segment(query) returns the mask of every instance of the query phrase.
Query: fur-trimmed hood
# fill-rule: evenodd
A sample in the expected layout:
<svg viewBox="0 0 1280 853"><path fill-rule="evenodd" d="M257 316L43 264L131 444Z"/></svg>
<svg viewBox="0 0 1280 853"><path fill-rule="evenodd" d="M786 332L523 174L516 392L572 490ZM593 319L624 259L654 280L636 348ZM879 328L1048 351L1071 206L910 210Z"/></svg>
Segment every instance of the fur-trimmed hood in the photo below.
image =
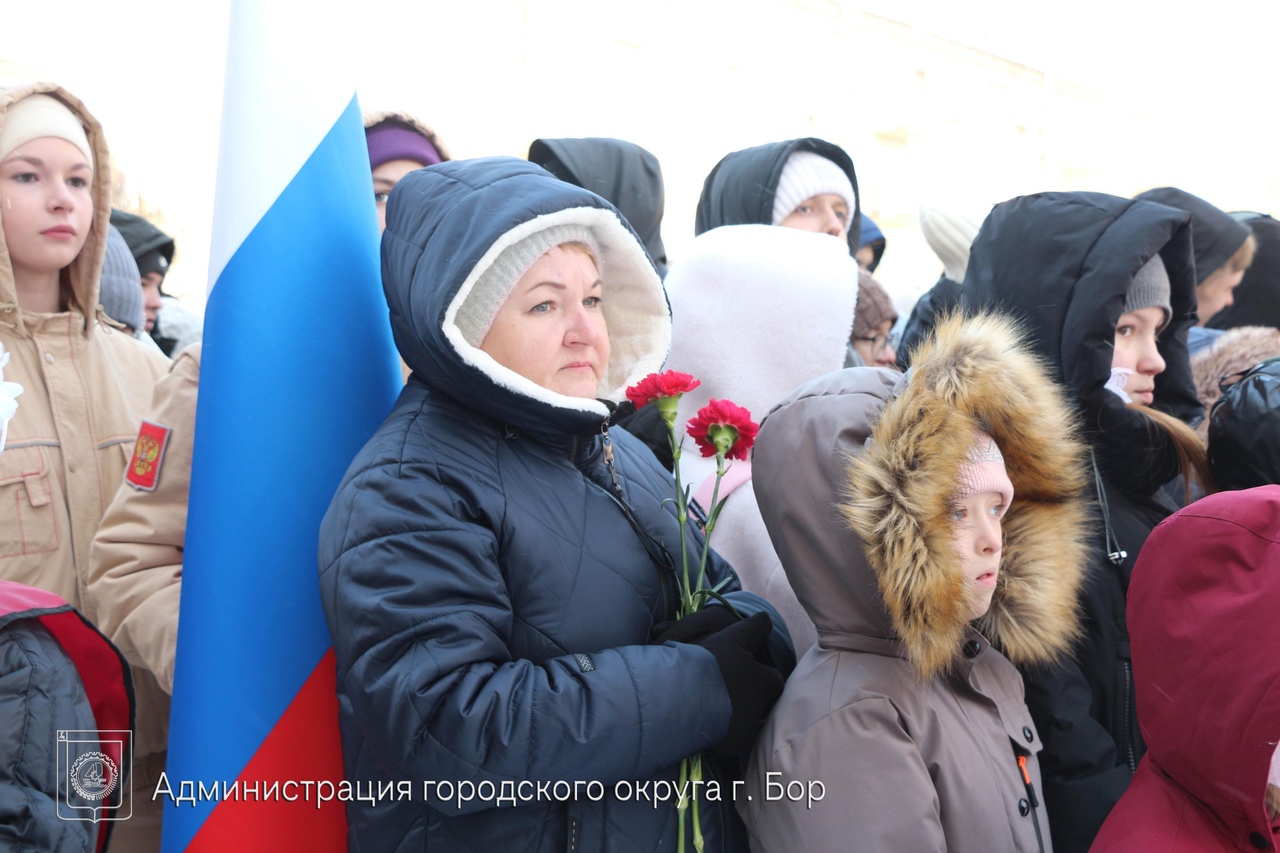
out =
<svg viewBox="0 0 1280 853"><path fill-rule="evenodd" d="M1220 384L1224 378L1245 370L1263 361L1280 355L1280 329L1264 326L1242 326L1228 330L1209 346L1192 357L1191 366L1198 396L1206 412L1206 416L1197 429L1202 438L1207 439L1210 420L1208 416L1213 406L1222 396Z"/></svg>
<svg viewBox="0 0 1280 853"><path fill-rule="evenodd" d="M899 640L898 650L924 679L946 670L960 651L968 622L963 577L951 539L947 511L977 423L988 429L1002 450L1016 496L1005 518L1000 578L989 612L974 624L1016 664L1048 662L1067 651L1078 632L1075 603L1085 567L1084 447L1075 436L1075 418L1055 385L1009 319L981 316L966 321L951 316L917 352L911 373L902 377L886 369L858 368L824 376L789 396L766 419L756 446L754 469L762 515L794 589L818 628L821 645L838 648L847 634Z"/></svg>

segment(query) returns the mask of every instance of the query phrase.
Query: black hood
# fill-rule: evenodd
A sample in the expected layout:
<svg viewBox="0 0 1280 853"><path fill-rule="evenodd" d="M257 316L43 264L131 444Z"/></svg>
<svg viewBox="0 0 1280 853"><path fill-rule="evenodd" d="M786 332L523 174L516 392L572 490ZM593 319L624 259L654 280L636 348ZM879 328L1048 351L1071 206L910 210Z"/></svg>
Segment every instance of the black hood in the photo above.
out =
<svg viewBox="0 0 1280 853"><path fill-rule="evenodd" d="M110 224L116 227L124 238L133 256L138 258L152 251L158 251L170 265L175 252L175 240L143 217L112 208L110 218Z"/></svg>
<svg viewBox="0 0 1280 853"><path fill-rule="evenodd" d="M695 235L723 225L755 224L772 225L775 197L778 183L787 161L795 151L811 151L829 159L841 168L849 179L855 196L853 214L847 233L850 255L855 254L860 243L861 221L859 188L852 160L842 148L819 138L802 138L759 146L731 153L723 158L713 169L706 179L696 212Z"/></svg>
<svg viewBox="0 0 1280 853"><path fill-rule="evenodd" d="M1147 495L1179 473L1177 455L1167 434L1104 387L1110 375L1116 325L1135 273L1158 252L1170 275L1172 319L1160 335L1159 348L1167 369L1155 378L1154 407L1194 424L1201 416L1186 348L1187 329L1197 321L1190 218L1185 212L1147 201L1125 199L1104 194L1076 192L1023 196L997 205L985 221L973 244L960 302L966 311L997 310L1011 313L1025 324L1033 346L1081 409L1085 431L1103 473L1123 490Z"/></svg>
<svg viewBox="0 0 1280 853"><path fill-rule="evenodd" d="M659 161L651 152L631 142L609 138L536 139L530 146L528 159L546 169L560 179L589 190L613 204L637 233L662 277L667 273L667 258L660 231L665 201L663 178Z"/></svg>
<svg viewBox="0 0 1280 853"><path fill-rule="evenodd" d="M1152 201L1190 214L1193 233L1193 248L1195 260L1195 283L1199 285L1231 258L1249 236L1249 228L1210 203L1192 194L1173 187L1165 187L1147 191L1136 196L1135 200Z"/></svg>
<svg viewBox="0 0 1280 853"><path fill-rule="evenodd" d="M1268 326L1280 328L1280 222L1268 215L1257 213L1232 213L1233 218L1249 227L1258 245L1252 264L1245 272L1242 281L1233 292L1233 304L1223 309L1207 321L1206 326L1217 329L1229 329L1241 326Z"/></svg>
<svg viewBox="0 0 1280 853"><path fill-rule="evenodd" d="M497 157L443 163L410 173L392 191L387 208L387 226L381 242L382 273L395 341L413 376L410 381L420 381L493 418L536 436L555 437L597 428L624 397L625 388L661 366L670 344L669 310L659 277L635 234L609 202L592 193L558 179L536 165L515 158ZM602 304L610 334L611 352L600 400L567 397L544 388L504 367L466 341L453 318L476 279L508 245L533 233L561 223L589 226L601 249L599 264L604 290Z"/></svg>

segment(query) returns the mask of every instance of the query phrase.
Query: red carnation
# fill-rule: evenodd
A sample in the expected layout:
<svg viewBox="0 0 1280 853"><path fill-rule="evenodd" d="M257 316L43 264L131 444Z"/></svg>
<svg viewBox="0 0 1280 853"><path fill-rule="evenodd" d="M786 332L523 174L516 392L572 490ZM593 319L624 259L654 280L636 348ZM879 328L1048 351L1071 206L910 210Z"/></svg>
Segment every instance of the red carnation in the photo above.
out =
<svg viewBox="0 0 1280 853"><path fill-rule="evenodd" d="M675 371L649 374L637 383L626 390L626 396L639 409L650 402L664 398L675 398L698 387L702 383L690 375Z"/></svg>
<svg viewBox="0 0 1280 853"><path fill-rule="evenodd" d="M748 452L752 446L758 433L758 425L752 421L748 410L730 401L712 399L709 404L700 409L694 418L690 419L687 426L689 435L694 438L704 457L714 457L719 452L727 459L746 460Z"/></svg>

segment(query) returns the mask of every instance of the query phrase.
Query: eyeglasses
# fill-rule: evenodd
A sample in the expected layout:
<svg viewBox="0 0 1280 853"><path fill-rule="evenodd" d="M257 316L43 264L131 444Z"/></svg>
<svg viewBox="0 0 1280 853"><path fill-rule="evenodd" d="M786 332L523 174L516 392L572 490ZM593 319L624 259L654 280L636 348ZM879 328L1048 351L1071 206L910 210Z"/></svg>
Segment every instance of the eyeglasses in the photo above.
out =
<svg viewBox="0 0 1280 853"><path fill-rule="evenodd" d="M864 336L855 336L852 338L857 341L871 342L871 356L876 357L881 355L889 344L892 336L888 335Z"/></svg>

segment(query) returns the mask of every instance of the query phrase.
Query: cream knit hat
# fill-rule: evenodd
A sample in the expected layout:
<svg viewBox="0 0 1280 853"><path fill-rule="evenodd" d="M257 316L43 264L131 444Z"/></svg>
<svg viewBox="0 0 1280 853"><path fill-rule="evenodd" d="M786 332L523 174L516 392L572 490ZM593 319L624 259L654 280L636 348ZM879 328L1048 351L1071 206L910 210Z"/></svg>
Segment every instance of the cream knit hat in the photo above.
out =
<svg viewBox="0 0 1280 853"><path fill-rule="evenodd" d="M840 196L846 203L850 220L856 209L856 199L849 176L836 163L821 155L811 151L801 150L791 154L780 175L775 194L772 225L779 225L805 200L827 192Z"/></svg>
<svg viewBox="0 0 1280 853"><path fill-rule="evenodd" d="M928 204L922 204L919 210L920 225L927 243L944 265L945 277L962 285L966 274L971 244L980 230L982 219Z"/></svg>
<svg viewBox="0 0 1280 853"><path fill-rule="evenodd" d="M520 240L503 250L489 267L479 277L457 312L456 323L465 340L474 347L480 347L489 330L498 311L521 279L543 254L560 245L575 242L589 246L598 267L601 256L600 244L590 226L574 224L561 224L540 230Z"/></svg>
<svg viewBox="0 0 1280 853"><path fill-rule="evenodd" d="M0 160L4 159L20 146L36 138L51 137L63 139L74 145L84 154L90 165L94 166L94 160L86 133L80 121L70 108L54 97L42 94L33 94L9 106L0 126Z"/></svg>

